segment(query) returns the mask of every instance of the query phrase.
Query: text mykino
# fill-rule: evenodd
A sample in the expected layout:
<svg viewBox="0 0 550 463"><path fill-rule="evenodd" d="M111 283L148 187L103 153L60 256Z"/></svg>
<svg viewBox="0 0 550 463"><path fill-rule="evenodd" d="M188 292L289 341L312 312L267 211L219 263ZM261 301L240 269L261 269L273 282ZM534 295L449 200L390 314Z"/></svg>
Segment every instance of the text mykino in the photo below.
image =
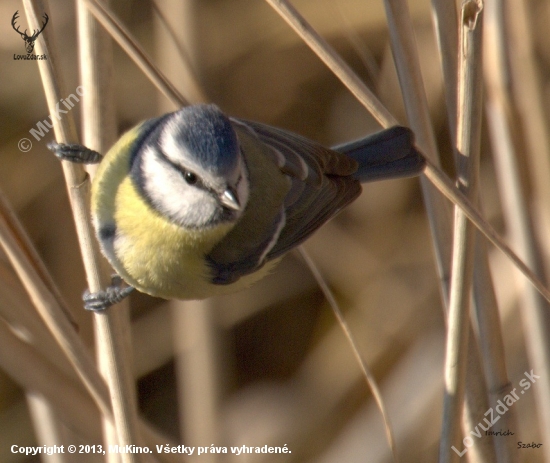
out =
<svg viewBox="0 0 550 463"><path fill-rule="evenodd" d="M56 104L55 111L42 121L40 121L36 124L36 128L30 129L29 133L38 141L42 139L53 127L53 122L52 115L58 120L62 120L62 114L66 114L81 100L72 92L68 97L60 99ZM84 87L80 86L75 89L76 95L83 96L84 94Z"/></svg>

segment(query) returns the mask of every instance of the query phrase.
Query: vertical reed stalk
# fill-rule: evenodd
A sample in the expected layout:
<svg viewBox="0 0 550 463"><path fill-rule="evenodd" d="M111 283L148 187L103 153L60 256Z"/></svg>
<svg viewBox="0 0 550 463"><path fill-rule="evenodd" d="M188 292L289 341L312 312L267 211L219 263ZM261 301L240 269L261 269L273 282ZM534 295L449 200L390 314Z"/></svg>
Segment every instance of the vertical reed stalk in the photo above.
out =
<svg viewBox="0 0 550 463"><path fill-rule="evenodd" d="M93 0L83 0L86 4L90 11L112 37L134 61L142 71L156 86L165 96L169 100L173 102L176 106L183 106L188 104L186 100L154 64L147 54L132 37L130 33L105 5Z"/></svg>
<svg viewBox="0 0 550 463"><path fill-rule="evenodd" d="M529 175L535 222L537 228L540 246L545 252L546 257L550 256L550 242L547 238L550 227L550 208L548 204L550 193L550 142L548 134L548 115L544 107L546 89L540 79L539 58L535 51L536 41L533 31L535 26L534 22L535 9L528 10L528 3L522 0L507 0L507 11L511 12L507 20L509 30L508 34L510 74L512 81L511 89L524 136Z"/></svg>
<svg viewBox="0 0 550 463"><path fill-rule="evenodd" d="M33 425L39 446L44 446L62 445L67 443L63 435L63 428L60 421L48 399L43 396L30 392L26 392L26 399L28 408L33 421ZM67 463L71 461L72 455L59 453L58 454L48 455L46 463Z"/></svg>
<svg viewBox="0 0 550 463"><path fill-rule="evenodd" d="M415 134L419 148L435 165L439 166L439 157L429 113L420 67L413 28L407 3L402 0L385 0L384 3L390 36L392 50L409 123ZM449 205L423 175L421 181L425 205L429 220L440 283L440 288L444 306L448 305L449 286L451 262L450 258L452 238L450 225L451 221Z"/></svg>
<svg viewBox="0 0 550 463"><path fill-rule="evenodd" d="M109 36L102 30L88 10L85 3L81 0L77 2L80 69L81 84L85 90L82 100L83 128L82 134L84 145L104 154L116 139L116 130L114 104L114 95L112 79L112 48ZM104 418L104 434L107 445L119 444L135 444L139 442L137 427L137 398L131 368L132 362L129 356L129 334L130 330L128 301L126 300L109 309L106 314L94 314L94 323L97 359L100 371L105 378L114 378L110 368L117 368L117 384L110 383L111 395L114 404L120 404L114 411L116 423L124 423L124 430L118 430L113 427L110 421ZM116 343L104 342L107 323L112 327ZM115 463L120 458L117 454L109 453L107 459ZM103 281L108 282L107 272L103 271ZM107 346L112 345L115 352L109 352ZM111 363L110 359L114 355L118 357Z"/></svg>
<svg viewBox="0 0 550 463"><path fill-rule="evenodd" d="M460 208L455 206L454 232L446 357L444 407L442 433L439 458L440 463L450 463L459 459L462 416L466 376L467 371L470 303L470 297L473 275L474 249L474 228ZM481 127L481 104L482 86L481 63L482 1L467 1L462 4L459 49L458 105L457 128L456 132L458 163L458 189L473 203L477 195L479 166L479 150Z"/></svg>
<svg viewBox="0 0 550 463"><path fill-rule="evenodd" d="M536 239L532 219L530 215L531 206L527 200L525 187L520 176L521 169L516 155L523 150L522 139L516 128L517 111L512 98L509 85L510 79L507 19L504 2L496 0L487 0L486 43L485 71L487 92L487 112L499 189L501 194L504 215L511 240L519 254L534 272L540 280L547 281L541 251ZM550 369L550 305L530 286L524 286L522 293L522 317L529 359L535 375L540 375L534 390L536 395L538 416L546 458L550 460L550 377L547 373Z"/></svg>
<svg viewBox="0 0 550 463"><path fill-rule="evenodd" d="M436 37L439 48L440 57L444 79L445 99L450 133L453 146L456 146L456 138L457 96L458 83L457 85L458 72L457 68L458 62L457 58L458 42L458 23L456 3L443 0L432 0L432 14L434 22Z"/></svg>
<svg viewBox="0 0 550 463"><path fill-rule="evenodd" d="M125 367L118 334L109 313L97 313L95 317L101 332L102 341L106 347L109 359L108 376L118 440L121 445L136 444L136 420L126 402L124 380ZM62 163L76 226L89 288L92 293L101 290L101 282L99 272L99 259L87 210L89 181L83 169L63 160ZM49 27L37 44L41 53L47 54L49 59L39 61L39 67L43 82L50 113L56 115L56 105L67 93L56 65L58 60L53 38L53 28ZM52 117L56 139L62 143L74 143L78 141L74 124L70 112L64 117L57 118ZM37 28L43 12L48 11L46 3L39 0L24 0L24 4L30 27ZM137 461L133 453L123 454L123 461L128 463Z"/></svg>

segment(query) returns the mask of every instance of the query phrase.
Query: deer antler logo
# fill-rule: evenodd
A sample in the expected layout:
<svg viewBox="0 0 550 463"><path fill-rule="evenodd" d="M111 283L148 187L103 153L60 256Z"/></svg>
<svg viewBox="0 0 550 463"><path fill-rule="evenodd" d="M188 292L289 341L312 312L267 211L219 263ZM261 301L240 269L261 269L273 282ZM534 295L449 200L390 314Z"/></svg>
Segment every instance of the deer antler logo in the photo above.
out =
<svg viewBox="0 0 550 463"><path fill-rule="evenodd" d="M16 27L16 22L18 18L18 11L16 11L12 18L11 24L14 30L19 33L25 42L26 50L28 54L32 53L34 49L35 42L38 37L42 32L46 26L48 22L49 18L47 14L43 16L45 20L40 30L35 30L31 36L27 36L27 28L23 33L19 30L19 26Z"/></svg>

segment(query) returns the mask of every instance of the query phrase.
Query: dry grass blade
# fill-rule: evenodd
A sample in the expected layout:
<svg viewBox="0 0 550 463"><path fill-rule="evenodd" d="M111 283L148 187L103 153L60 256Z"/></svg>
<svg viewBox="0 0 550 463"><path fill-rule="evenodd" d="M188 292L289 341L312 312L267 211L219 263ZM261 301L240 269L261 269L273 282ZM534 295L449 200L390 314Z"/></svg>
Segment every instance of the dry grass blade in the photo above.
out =
<svg viewBox="0 0 550 463"><path fill-rule="evenodd" d="M79 0L78 4L80 64L80 72L82 84L86 91L83 96L83 139L85 146L104 153L115 142L116 132L112 76L112 48L110 39L88 11L84 3ZM103 314L94 314L95 339L99 370L106 379L113 378L110 368L115 364L118 371L116 381L109 382L112 399L115 422L124 424L116 430L109 419L104 418L104 428L105 442L109 445L120 443L124 445L139 442L136 391L132 366L127 340L130 330L128 301L127 299ZM109 454L108 459L114 462L119 456ZM103 281L108 281L108 275L104 271Z"/></svg>
<svg viewBox="0 0 550 463"><path fill-rule="evenodd" d="M487 88L487 110L491 139L494 146L494 160L504 213L511 240L519 254L534 272L540 280L548 281L542 257L541 247L537 242L532 218L530 214L531 206L527 198L527 190L520 175L521 165L518 161L518 155L525 149L521 134L517 129L517 110L510 92L509 45L509 33L503 5L498 2L489 1L487 11L488 20L486 31L487 48L491 51L484 62ZM531 366L535 373L548 371L550 367L550 305L529 286L522 293L522 309L521 314L525 332L530 334L526 337L527 350ZM539 422L546 458L550 459L550 377L542 374L535 390Z"/></svg>
<svg viewBox="0 0 550 463"><path fill-rule="evenodd" d="M432 161L435 165L439 165L439 157L432 126L421 72L415 38L407 2L402 0L392 1L384 1L390 35L392 52L398 75L409 123L415 134L418 145L428 159ZM451 219L449 207L435 189L425 178L421 176L421 183L426 210L428 215L441 290L444 306L448 307L448 302L451 260L450 259L452 242L450 233L451 227Z"/></svg>
<svg viewBox="0 0 550 463"><path fill-rule="evenodd" d="M75 330L74 325L70 322L47 286L43 283L34 266L20 245L24 240L24 236L13 234L13 229L5 220L5 216L14 217L13 212L4 213L7 203L0 201L0 243L22 282L33 303L46 325L69 360L104 417L112 421L112 415L108 389L95 367L92 357ZM139 432L150 446L163 445L176 445L171 439L157 432L142 420L139 421ZM33 381L27 382L22 380L19 374L21 362L17 362L13 377L25 388L28 384L39 383L33 375ZM169 453L158 454L159 459L168 463L181 461L177 455ZM6 371L12 372L11 368L5 367ZM2 352L10 352L9 348ZM54 398L62 398L59 394Z"/></svg>
<svg viewBox="0 0 550 463"><path fill-rule="evenodd" d="M507 390L510 385L510 381L507 370L500 313L491 276L487 251L487 244L478 233L476 239L473 298L478 335L477 340L480 348L486 381L489 404L483 411L484 412L490 407L498 406L498 400L502 398L502 392ZM491 440L495 446L497 462L502 463L514 463L518 461L518 454L515 449L516 443L509 439L500 439L496 438ZM503 429L517 429L516 409L510 408L507 413L501 416L500 424ZM477 415L467 428L473 429L478 422Z"/></svg>
<svg viewBox="0 0 550 463"><path fill-rule="evenodd" d="M293 452L282 459L302 463L393 462L384 421L341 326L326 309L327 302L304 261L291 253L272 274L249 290L210 301L216 305L211 314L198 307L191 309L202 329L188 310L137 292L130 297L133 351L122 362L132 362L142 415L166 434L162 436L139 420L139 432L153 452L174 438L187 445L283 445ZM49 285L9 218L4 221L12 240L0 230L0 240L9 244L19 274L35 269L26 279L40 312L34 308L0 246L0 315L10 334L0 336L4 358L0 357L0 460L13 463L19 458L9 452L12 443L27 446L49 445L41 431L53 429L51 414L64 431L48 438L56 444L117 444L108 389L92 352L94 315L80 309L84 275L58 161L43 150L53 136L36 65L27 56L20 36L8 25L3 30L2 129L0 183L55 283ZM364 193L337 217L317 231L305 246L336 297L363 358L378 382L399 458L412 462L437 461L443 413L444 365L447 314L440 310L450 299L451 248L446 249L436 268L427 214L417 178L364 184ZM115 28L120 20L159 69L191 103L195 102L184 67L191 65L207 96L228 114L278 126L330 146L376 131L380 125L267 2L180 2L172 0L141 6L109 0L94 0L116 14ZM422 98L425 91L430 116L420 118L432 125L443 167L429 165L421 181L431 188L430 177L473 215L492 224L484 232L518 251L506 224L492 157L503 149L484 134L481 140L480 200L467 199L456 187L452 154L456 139L458 9L465 1L407 2L413 27L396 0L390 0L392 20L388 20L383 2L358 0L307 2L291 2L337 53L397 118L420 134L416 111L406 110L399 80L408 85L407 98ZM519 323L524 314L521 300L528 285L507 256L493 248L477 231L467 365L462 415L462 437L472 437L473 444L461 461L511 463L524 459L545 460L544 448L518 451L516 441L540 442L544 427L539 420L539 383L534 385L485 433L484 411L503 411L500 404L532 367L525 348L533 332ZM117 58L110 72L106 54L91 41L82 52L80 41L95 34L81 29L81 20L107 34L83 0L69 5L50 1L48 27L57 37L68 93L79 90L72 115L82 121L80 141L103 154L119 132L180 105L157 90L121 47L112 45ZM508 0L503 43L508 71L498 71L507 87L506 117L492 115L494 101L487 106L493 125L516 145L530 219L543 241L549 230L544 142L549 121L543 110L550 63L550 42L544 41L550 10L541 0ZM406 66L419 64L406 47L392 53L389 36L416 50L424 84L418 91ZM88 114L95 101L116 105L116 122L110 108L92 109L98 119L98 142L88 137ZM67 315L56 309L55 284L69 303L80 330L67 323ZM449 213L434 216L451 233L453 202L431 187ZM32 33L19 0L6 0L7 14L19 10L18 26ZM34 413L35 396L52 406L45 420ZM200 455L200 461L241 460L240 455ZM247 456L244 460L278 461L279 455ZM108 82L117 90L111 97L96 89ZM17 143L24 136L33 142L28 155ZM90 422L83 421L75 400L83 403ZM59 402L72 386L81 394ZM107 263L101 266L102 288L107 283ZM180 455L161 454L152 458L180 460ZM485 60L503 56L485 48ZM550 271L548 250L539 256ZM197 335L201 339L192 352L188 345ZM371 54L374 75L364 64ZM485 445L495 448L496 456L485 454ZM440 53L434 35L434 24L439 33ZM483 0L486 30L488 0ZM528 269L537 270L518 252ZM117 393L134 400L124 389Z"/></svg>
<svg viewBox="0 0 550 463"><path fill-rule="evenodd" d="M455 213L451 287L449 303L448 331L445 366L445 389L443 422L439 461L447 463L458 459L458 455L454 449L460 447L461 428L468 355L470 297L473 275L475 233L473 225L459 207L455 205ZM478 188L479 156L481 132L481 104L482 86L481 63L482 3L477 1L467 1L462 6L459 63L459 88L457 128L456 132L458 164L458 188L471 201L475 202Z"/></svg>
<svg viewBox="0 0 550 463"><path fill-rule="evenodd" d="M541 294L549 301L550 292L535 274L506 244L493 228L482 217L467 199L454 187L452 183L437 167L430 159L424 172L426 177L446 196L454 203L460 206L464 213L487 238L504 253L527 277ZM362 88L355 85L355 80L346 74L352 71L335 56L335 52L316 34L298 12L285 1L273 1L267 0L277 11L345 84L353 86L349 89L356 95ZM411 58L402 51L407 47L399 48L404 45L400 41L398 50L407 62ZM370 93L361 95L359 99L361 103L374 97ZM436 220L446 222L445 214L435 214ZM440 264L441 274L445 275L445 267ZM378 103L371 103L367 107L378 107ZM442 253L439 258L440 263L446 256ZM400 13L407 9L404 5ZM440 230L446 230L443 225ZM445 284L445 277L441 280ZM393 1L390 6L395 6ZM399 59L396 60L399 66Z"/></svg>
<svg viewBox="0 0 550 463"><path fill-rule="evenodd" d="M10 234L17 243L19 250L26 258L38 277L51 293L60 309L64 314L65 318L77 329L77 325L50 274L40 258L30 239L14 213L10 207L3 192L0 190L0 216L3 221L5 232Z"/></svg>
<svg viewBox="0 0 550 463"><path fill-rule="evenodd" d="M193 104L207 102L209 101L205 91L198 78L192 54L184 45L189 40L182 39L182 35L192 36L194 30L192 20L196 18L188 11L193 9L193 4L173 4L169 2L163 2L162 9L154 0L151 5L162 27L162 32L167 34L171 44L177 51L180 61L176 63L178 74L177 81L184 90L187 95L187 99ZM179 26L180 28L179 33L172 27L168 13L171 17L176 17L180 22L183 16L183 27ZM171 55L168 63L162 63L161 67L166 70L166 64L169 68L175 61Z"/></svg>
<svg viewBox="0 0 550 463"><path fill-rule="evenodd" d="M132 37L130 33L105 5L99 3L94 0L84 0L89 9L96 18L139 67L142 71L156 86L177 108L189 104L186 100L154 64L145 52ZM194 90L190 98L192 100L201 100L203 97L198 83L194 86Z"/></svg>
<svg viewBox="0 0 550 463"><path fill-rule="evenodd" d="M125 367L120 337L108 312L95 314L106 349L109 373L107 377L112 394L112 408L118 436L118 442L123 446L140 442L137 438L136 414L130 410L129 405L124 397L127 388L124 376ZM99 258L87 212L88 190L89 182L82 168L63 161L63 169L67 185L89 287L92 293L101 290L101 282L99 274ZM39 52L48 55L49 59L38 62L49 107L50 114L56 114L55 108L62 96L66 94L60 75L56 67L57 55L53 40L53 36L51 27L41 37L37 44ZM75 127L70 112L64 117L52 118L56 139L62 143L72 143L77 142ZM24 5L29 25L36 28L39 23L41 13L49 10L45 4L39 1L25 0ZM127 462L137 461L132 453L123 454L123 460ZM108 417L109 407L103 403L103 410ZM103 396L96 399L102 400Z"/></svg>
<svg viewBox="0 0 550 463"><path fill-rule="evenodd" d="M546 252L546 256L550 255L550 242L546 239L548 227L550 227L550 209L546 201L550 196L550 139L548 135L547 121L545 107L545 88L540 76L540 62L535 35L533 33L536 23L536 10L522 0L509 0L509 9L514 13L509 15L509 40L511 77L513 82L512 90L514 98L525 139L526 150L528 154L529 172L533 190L533 198L535 210L534 216L539 223L539 228L542 232L539 237L540 245Z"/></svg>
<svg viewBox="0 0 550 463"><path fill-rule="evenodd" d="M110 405L106 399L108 395L106 387L97 374L93 361L58 302L43 282L26 254L21 247L20 243L24 241L22 236L17 234L17 229L10 227L4 218L13 214L6 213L7 203L0 201L0 243L17 273L38 312L81 377L104 414L110 415Z"/></svg>
<svg viewBox="0 0 550 463"><path fill-rule="evenodd" d="M377 108L373 115L385 126L394 125L395 120L373 94L363 84L355 85L358 79L350 68L338 58L336 53L320 38L300 15L285 1L267 0L283 17L315 52L319 52L319 56L346 85L353 85L353 94L360 93L359 99L368 108ZM545 299L550 302L550 291L507 245L497 232L485 220L467 199L455 189L451 180L432 162L428 160L424 173L439 191L454 203L459 205L468 217L490 242L500 249L529 280Z"/></svg>
<svg viewBox="0 0 550 463"><path fill-rule="evenodd" d="M26 392L26 401L33 422L35 433L40 446L51 446L65 443L63 426L56 412L47 399L40 395L30 392ZM51 463L69 463L71 456L63 454L57 454Z"/></svg>
<svg viewBox="0 0 550 463"><path fill-rule="evenodd" d="M0 324L0 346L3 352L10 352L10 355L0 355L0 367L7 372L30 393L38 394L47 399L50 404L59 414L60 419L66 424L76 430L83 436L88 436L95 439L100 439L100 426L98 410L94 403L80 386L60 371L46 359L39 354L30 346L20 339L9 329L9 328L2 320ZM25 364L27 368L20 367Z"/></svg>
<svg viewBox="0 0 550 463"><path fill-rule="evenodd" d="M472 221L478 230L497 248L510 259L510 260L542 296L546 301L550 302L550 291L538 277L518 256L506 243L500 235L496 231L481 215L469 201L466 197L456 190L452 182L440 169L433 165L428 160L424 173L439 190L444 195L453 203L459 205L468 218Z"/></svg>
<svg viewBox="0 0 550 463"><path fill-rule="evenodd" d="M440 56L445 83L445 99L447 110L447 114L451 136L454 145L456 131L457 99L457 59L458 30L457 26L458 22L456 4L445 0L432 0L432 15L434 19L436 36L439 48Z"/></svg>
<svg viewBox="0 0 550 463"><path fill-rule="evenodd" d="M364 377L371 391L382 416L384 423L386 435L392 454L394 462L399 463L398 454L392 425L381 392L375 379L369 368L364 361L360 353L354 337L333 294L321 273L303 246L298 247L300 253L316 280L331 308L343 332L347 339L355 357L362 371Z"/></svg>
<svg viewBox="0 0 550 463"><path fill-rule="evenodd" d="M330 46L307 22L291 4L284 0L266 0L297 33L303 40L319 57L337 76L363 105L369 110L382 126L389 127L397 124L396 120L386 108L379 101L364 83L352 70L346 63Z"/></svg>

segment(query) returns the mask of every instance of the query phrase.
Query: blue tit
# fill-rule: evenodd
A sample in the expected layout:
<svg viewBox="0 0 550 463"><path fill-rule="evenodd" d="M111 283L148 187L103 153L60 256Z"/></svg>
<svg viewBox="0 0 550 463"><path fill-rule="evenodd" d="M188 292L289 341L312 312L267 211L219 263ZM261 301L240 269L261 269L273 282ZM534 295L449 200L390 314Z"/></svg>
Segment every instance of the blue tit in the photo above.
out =
<svg viewBox="0 0 550 463"><path fill-rule="evenodd" d="M147 121L126 133L107 153L99 167L92 185L91 214L102 251L118 274L130 285L145 293L163 298L198 299L233 292L249 286L273 270L284 254L302 242L360 194L363 181L418 175L424 167L424 158L415 148L412 132L404 127L394 127L336 149L329 149L296 134L259 123L228 117L215 105L196 105Z"/></svg>

